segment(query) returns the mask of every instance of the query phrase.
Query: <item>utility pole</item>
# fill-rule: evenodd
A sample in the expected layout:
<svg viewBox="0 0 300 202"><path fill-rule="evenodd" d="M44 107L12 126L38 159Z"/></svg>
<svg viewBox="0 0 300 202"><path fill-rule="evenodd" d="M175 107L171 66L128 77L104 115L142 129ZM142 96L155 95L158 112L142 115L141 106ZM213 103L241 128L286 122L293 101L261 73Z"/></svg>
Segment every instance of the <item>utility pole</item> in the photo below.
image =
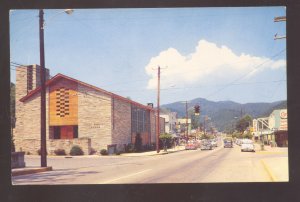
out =
<svg viewBox="0 0 300 202"><path fill-rule="evenodd" d="M204 120L204 137L206 134L206 127L205 124L207 115L206 117L205 115Z"/></svg>
<svg viewBox="0 0 300 202"><path fill-rule="evenodd" d="M159 146L159 142L160 126L160 116L159 118L160 114L160 66L158 66L158 77L157 94L157 123L156 130L157 128L156 135L156 150L158 154L160 151Z"/></svg>
<svg viewBox="0 0 300 202"><path fill-rule="evenodd" d="M286 21L286 16L278 16L280 17L276 17L274 18L274 22L279 22ZM277 32L274 37L274 40L283 39L287 38L286 37L285 35L281 36L278 36Z"/></svg>
<svg viewBox="0 0 300 202"><path fill-rule="evenodd" d="M158 66L157 71L158 77L157 94L157 116L156 123L157 121L156 128L156 150L158 154L160 152L159 145L160 126L160 70L163 69L167 69L165 68L160 68L160 66ZM152 69L155 70L157 69Z"/></svg>
<svg viewBox="0 0 300 202"><path fill-rule="evenodd" d="M45 73L45 66L44 47L44 13L43 9L39 9L39 27L40 47L40 72L41 92L41 144L40 148L41 158L41 167L47 167L47 161L46 142L46 91L45 82L46 78Z"/></svg>
<svg viewBox="0 0 300 202"><path fill-rule="evenodd" d="M188 103L186 100L186 139L188 142Z"/></svg>

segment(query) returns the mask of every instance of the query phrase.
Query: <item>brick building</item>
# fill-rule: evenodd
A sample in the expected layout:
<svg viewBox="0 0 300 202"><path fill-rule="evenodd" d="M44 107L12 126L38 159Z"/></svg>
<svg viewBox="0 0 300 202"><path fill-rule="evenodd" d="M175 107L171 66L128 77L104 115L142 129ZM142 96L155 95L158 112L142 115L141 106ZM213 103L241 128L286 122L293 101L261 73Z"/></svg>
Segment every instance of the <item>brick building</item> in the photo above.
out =
<svg viewBox="0 0 300 202"><path fill-rule="evenodd" d="M107 149L111 146L115 146L119 150L123 150L125 144L134 143L137 132L141 135L143 145L151 144L156 142L155 130L156 118L155 111L152 107L146 106L123 97L61 74L58 74L49 80L49 72L47 69L46 96L46 120L47 150L48 154L53 154L54 150L59 149L63 149L68 153L73 145L79 145L83 150L85 154L89 154L93 149L98 152L102 149ZM14 139L16 150L21 151L29 152L34 155L40 148L40 69L39 65L30 65L18 67L16 73L16 127L14 130ZM164 120L160 118L161 128L164 128Z"/></svg>

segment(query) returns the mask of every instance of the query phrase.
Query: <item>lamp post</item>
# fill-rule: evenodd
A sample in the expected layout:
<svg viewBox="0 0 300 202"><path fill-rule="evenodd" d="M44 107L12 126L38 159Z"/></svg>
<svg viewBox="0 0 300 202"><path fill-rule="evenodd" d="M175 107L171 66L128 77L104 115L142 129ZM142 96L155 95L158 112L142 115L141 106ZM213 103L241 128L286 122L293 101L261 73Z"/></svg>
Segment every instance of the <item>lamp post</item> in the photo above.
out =
<svg viewBox="0 0 300 202"><path fill-rule="evenodd" d="M46 83L45 64L44 41L44 30L45 26L44 19L44 13L43 9L39 9L39 24L40 54L40 72L41 92L41 142L40 148L41 158L41 167L47 167L47 161L46 136L46 88L45 81ZM74 11L71 9L67 9L62 12L68 13L66 14L70 14Z"/></svg>

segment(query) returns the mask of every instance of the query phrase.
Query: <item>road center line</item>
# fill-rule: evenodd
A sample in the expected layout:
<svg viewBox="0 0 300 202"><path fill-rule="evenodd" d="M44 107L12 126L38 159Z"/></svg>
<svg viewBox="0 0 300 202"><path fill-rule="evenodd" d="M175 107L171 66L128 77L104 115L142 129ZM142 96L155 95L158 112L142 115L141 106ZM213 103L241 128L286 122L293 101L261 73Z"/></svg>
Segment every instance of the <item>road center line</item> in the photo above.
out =
<svg viewBox="0 0 300 202"><path fill-rule="evenodd" d="M111 180L106 181L102 183L99 184L105 184L109 183L122 179L130 177L141 174L142 173L147 172L153 169L148 169L146 170L145 170L135 173L128 175L118 178Z"/></svg>

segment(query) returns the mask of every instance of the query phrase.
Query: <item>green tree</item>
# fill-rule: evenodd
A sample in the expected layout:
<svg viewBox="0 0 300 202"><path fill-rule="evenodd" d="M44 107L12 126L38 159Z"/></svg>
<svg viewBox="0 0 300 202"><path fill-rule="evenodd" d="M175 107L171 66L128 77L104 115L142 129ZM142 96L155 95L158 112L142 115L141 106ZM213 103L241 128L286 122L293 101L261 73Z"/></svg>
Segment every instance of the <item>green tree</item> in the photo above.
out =
<svg viewBox="0 0 300 202"><path fill-rule="evenodd" d="M163 133L165 134L160 134L160 138L159 136L160 139L163 143L164 151L167 151L167 144L169 144L170 143L172 139L172 135L167 133Z"/></svg>
<svg viewBox="0 0 300 202"><path fill-rule="evenodd" d="M191 129L197 129L200 125L200 116L199 115L195 115L193 112L191 115Z"/></svg>
<svg viewBox="0 0 300 202"><path fill-rule="evenodd" d="M239 119L236 125L236 130L240 132L244 132L247 128L251 126L252 118L250 115L245 115L245 116Z"/></svg>

